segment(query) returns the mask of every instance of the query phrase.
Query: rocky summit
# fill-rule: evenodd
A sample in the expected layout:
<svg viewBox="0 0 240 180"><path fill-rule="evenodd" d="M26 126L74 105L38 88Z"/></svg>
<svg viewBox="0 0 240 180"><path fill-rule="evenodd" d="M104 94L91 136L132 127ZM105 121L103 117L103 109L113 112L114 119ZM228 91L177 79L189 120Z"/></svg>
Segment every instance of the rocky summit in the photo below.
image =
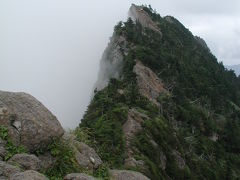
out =
<svg viewBox="0 0 240 180"><path fill-rule="evenodd" d="M201 179L240 179L240 80L233 71L227 69L218 61L202 38L195 36L175 18L171 16L162 17L149 6L138 6L133 4L129 11L129 19L125 22L120 22L115 26L113 34L100 62L100 67L98 79L95 85L93 97L81 122L76 129L69 131L64 131L57 119L45 106L29 94L0 91L0 179L18 180L22 179L31 180L59 179L72 180L91 180L95 179L114 180Z"/></svg>

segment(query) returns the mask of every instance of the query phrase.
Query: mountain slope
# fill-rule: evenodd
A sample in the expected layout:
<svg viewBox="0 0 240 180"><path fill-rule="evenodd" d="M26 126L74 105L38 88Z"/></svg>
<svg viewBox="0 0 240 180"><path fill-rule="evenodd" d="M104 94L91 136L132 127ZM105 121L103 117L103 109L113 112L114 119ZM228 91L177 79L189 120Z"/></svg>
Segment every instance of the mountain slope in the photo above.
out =
<svg viewBox="0 0 240 180"><path fill-rule="evenodd" d="M240 74L240 64L238 65L228 66L226 67L230 70L234 70L237 76L239 76Z"/></svg>
<svg viewBox="0 0 240 180"><path fill-rule="evenodd" d="M132 5L130 9L130 19L115 26L114 33L101 61L100 74L96 87L94 97L89 106L87 111L82 120L78 131L87 131L90 143L97 151L101 158L110 168L129 169L141 172L152 179L235 179L240 177L239 165L240 161L240 111L240 79L231 71L227 71L224 67L211 53L205 42L200 38L195 36L177 20L170 16L162 17L149 7Z"/></svg>

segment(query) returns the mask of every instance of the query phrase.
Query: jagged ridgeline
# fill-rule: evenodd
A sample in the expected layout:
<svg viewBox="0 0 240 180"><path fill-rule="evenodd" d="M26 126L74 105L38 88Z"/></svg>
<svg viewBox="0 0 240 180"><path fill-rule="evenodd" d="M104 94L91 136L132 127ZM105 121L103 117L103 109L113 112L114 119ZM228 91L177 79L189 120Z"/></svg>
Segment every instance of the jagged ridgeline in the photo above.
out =
<svg viewBox="0 0 240 180"><path fill-rule="evenodd" d="M118 23L115 27L113 35L101 61L99 77L97 82L94 96L81 122L79 130L88 132L90 144L95 148L102 159L110 168L129 169L141 172L153 180L158 179L236 179L240 178L240 98L240 79L231 71L226 70L221 62L220 64L202 39L195 36L177 20L170 16L162 17L150 7L132 5L129 13L130 17L127 21Z"/></svg>

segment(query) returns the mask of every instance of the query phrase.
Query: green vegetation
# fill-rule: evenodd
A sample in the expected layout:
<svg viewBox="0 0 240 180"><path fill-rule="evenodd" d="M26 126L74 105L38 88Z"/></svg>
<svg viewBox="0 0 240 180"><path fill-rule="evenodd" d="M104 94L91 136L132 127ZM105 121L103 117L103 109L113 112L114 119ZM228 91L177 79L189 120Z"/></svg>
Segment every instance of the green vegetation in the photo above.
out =
<svg viewBox="0 0 240 180"><path fill-rule="evenodd" d="M2 126L0 126L0 137L1 139L6 141L5 149L7 150L7 153L5 157L4 158L5 162L6 161L16 154L23 153L27 152L26 151L24 147L22 146L15 146L12 141L10 137L9 138L8 129L6 127Z"/></svg>
<svg viewBox="0 0 240 180"><path fill-rule="evenodd" d="M85 173L93 176L99 179L104 180L108 180L109 175L108 174L108 166L104 164L99 167L96 169L89 169L82 167L79 166L77 162L75 157L75 153L76 153L72 147L68 142L62 139L55 139L47 148L47 149L42 150L37 153L38 155L43 153L47 151L48 152L56 159L52 167L43 172L42 173L46 175L49 179L54 180L60 180L64 178L67 174L74 173ZM77 128L77 138L79 141L87 143L88 142L88 136L87 132L90 132L86 129L82 130L84 129Z"/></svg>
<svg viewBox="0 0 240 180"><path fill-rule="evenodd" d="M59 140L54 140L53 143L48 146L47 150L50 151L51 155L56 158L56 162L55 162L53 167L49 169L45 172L43 173L45 174L52 180L62 179L64 176L70 173L79 172L81 170L76 161L75 158L73 150L67 143L62 140L58 139Z"/></svg>
<svg viewBox="0 0 240 180"><path fill-rule="evenodd" d="M128 54L124 56L123 72L121 80L111 79L107 87L96 93L81 123L79 128L87 128L89 135L87 139L94 147L105 162L112 168L120 168L124 167L125 151L125 144L122 126L127 118L127 113L130 108L134 108L149 116L142 125L143 129L136 137L132 143L136 159L145 161L145 169L136 168L136 170L141 171L152 179L203 179L240 179L240 114L239 110L240 104L240 79L231 71L226 70L211 53L208 48L202 46L189 30L173 17L163 18L149 7L142 7L161 29L162 35L147 28L143 28L139 22L134 22L129 18L126 23L120 22L115 28L115 36L124 36L128 43ZM145 98L140 95L136 82L136 75L132 72L136 59L140 60L144 65L152 69L162 79L169 94L159 96L158 100L162 107L162 112ZM184 168L180 168L174 151L177 151L185 163ZM160 167L162 154L166 155L166 168ZM119 88L125 93L118 93ZM152 145L152 139L156 144Z"/></svg>
<svg viewBox="0 0 240 180"><path fill-rule="evenodd" d="M123 104L119 103L115 103L115 102L116 88L111 88L115 86L108 86L108 88L100 92L95 95L93 103L89 107L89 113L86 114L85 117L86 120L82 120L81 127L87 126L89 131L90 131L89 135L93 141L91 141L91 145L96 149L98 154L101 156L102 160L107 161L113 166L119 165L123 163L124 155L124 142L123 133L121 128L121 124L123 123L126 118L127 111L127 107ZM112 82L113 84L116 83L116 84L119 82ZM121 98L120 96L116 98Z"/></svg>
<svg viewBox="0 0 240 180"><path fill-rule="evenodd" d="M94 171L93 176L94 174L94 177L98 178L100 180L109 180L109 171L108 173L109 168L108 165L102 164L104 165L101 165L98 169Z"/></svg>

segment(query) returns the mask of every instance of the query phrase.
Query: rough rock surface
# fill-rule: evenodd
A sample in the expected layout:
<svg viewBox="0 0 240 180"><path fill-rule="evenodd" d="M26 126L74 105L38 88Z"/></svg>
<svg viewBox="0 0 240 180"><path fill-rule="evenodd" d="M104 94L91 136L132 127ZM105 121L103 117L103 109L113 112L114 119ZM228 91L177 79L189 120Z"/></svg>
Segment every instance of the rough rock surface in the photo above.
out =
<svg viewBox="0 0 240 180"><path fill-rule="evenodd" d="M78 152L76 154L76 158L79 165L84 167L95 168L99 167L102 163L102 161L93 148L92 148L85 144L81 142L75 142L75 146L78 150Z"/></svg>
<svg viewBox="0 0 240 180"><path fill-rule="evenodd" d="M162 82L154 72L149 68L145 66L139 61L137 59L136 64L133 69L134 72L137 76L137 82L139 89L140 93L145 97L147 98L153 103L158 106L159 105L157 101L157 99L161 93L167 93L167 91L164 87L164 85Z"/></svg>
<svg viewBox="0 0 240 180"><path fill-rule="evenodd" d="M7 153L7 150L5 148L6 142L0 138L0 161L3 160Z"/></svg>
<svg viewBox="0 0 240 180"><path fill-rule="evenodd" d="M162 35L160 28L156 25L147 13L146 10L145 12L141 6L137 6L133 4L132 5L130 8L129 12L129 16L135 21L139 21L142 26L146 28L149 28L154 31L157 32Z"/></svg>
<svg viewBox="0 0 240 180"><path fill-rule="evenodd" d="M9 180L48 180L44 175L32 170L29 170L24 172L18 173L17 173L9 178L11 179Z"/></svg>
<svg viewBox="0 0 240 180"><path fill-rule="evenodd" d="M133 157L127 157L129 158L125 159L125 167L130 168L137 168L141 171L146 171L146 166L144 161L142 160L137 160Z"/></svg>
<svg viewBox="0 0 240 180"><path fill-rule="evenodd" d="M20 172L21 171L20 168L17 167L9 164L5 162L1 161L0 162L0 177L8 179L6 178L8 178L14 175L15 174Z"/></svg>
<svg viewBox="0 0 240 180"><path fill-rule="evenodd" d="M93 148L90 147L86 144L82 142L76 141L75 138L77 138L73 135L68 133L65 133L63 137L64 140L67 141L72 148L75 152L75 157L79 165L84 168L88 169L92 169L97 168L102 164L102 160L101 159L98 155Z"/></svg>
<svg viewBox="0 0 240 180"><path fill-rule="evenodd" d="M41 162L38 157L34 156L36 155L31 155L23 153L24 154L17 154L15 155L10 159L8 161L9 164L17 165L18 166L22 168L20 169L28 170L32 170L39 171L41 168Z"/></svg>
<svg viewBox="0 0 240 180"><path fill-rule="evenodd" d="M71 173L73 174L69 174L64 177L64 180L95 180L95 178L93 178L93 177L83 173Z"/></svg>
<svg viewBox="0 0 240 180"><path fill-rule="evenodd" d="M0 91L0 125L4 125L8 128L9 134L16 145L20 144L26 147L31 152L40 148L45 147L51 142L53 138L56 138L62 136L64 131L57 119L49 110L36 99L30 95L25 93L16 93L10 92Z"/></svg>
<svg viewBox="0 0 240 180"><path fill-rule="evenodd" d="M173 154L175 157L175 159L177 163L179 169L184 169L186 164L184 159L181 157L181 153L177 152L179 151L174 150L173 153Z"/></svg>
<svg viewBox="0 0 240 180"><path fill-rule="evenodd" d="M44 154L40 154L38 157L40 160L41 164L41 168L44 170L46 170L54 166L55 162L56 162L57 158L52 156L50 152L45 152Z"/></svg>
<svg viewBox="0 0 240 180"><path fill-rule="evenodd" d="M110 176L110 180L150 180L149 178L138 172L126 170L110 170L109 172Z"/></svg>
<svg viewBox="0 0 240 180"><path fill-rule="evenodd" d="M123 128L123 132L125 137L126 147L126 151L127 157L125 161L125 165L129 167L134 167L139 166L137 167L142 167L144 166L144 162L142 161L138 161L133 158L133 154L131 147L131 143L134 138L138 132L140 132L142 129L141 123L145 120L143 119L148 119L148 115L147 117L146 115L141 113L134 109L130 109L128 113L127 121L124 123Z"/></svg>
<svg viewBox="0 0 240 180"><path fill-rule="evenodd" d="M113 35L113 37L111 37L110 41L107 47L104 52L100 62L100 67L98 75L98 79L95 85L95 88L96 86L97 90L100 90L107 86L108 82L111 78L116 78L116 79L120 78L120 75L122 71L123 62L123 58L124 54L127 54L127 50L126 45L127 47L127 42L125 38L123 36L119 36Z"/></svg>

